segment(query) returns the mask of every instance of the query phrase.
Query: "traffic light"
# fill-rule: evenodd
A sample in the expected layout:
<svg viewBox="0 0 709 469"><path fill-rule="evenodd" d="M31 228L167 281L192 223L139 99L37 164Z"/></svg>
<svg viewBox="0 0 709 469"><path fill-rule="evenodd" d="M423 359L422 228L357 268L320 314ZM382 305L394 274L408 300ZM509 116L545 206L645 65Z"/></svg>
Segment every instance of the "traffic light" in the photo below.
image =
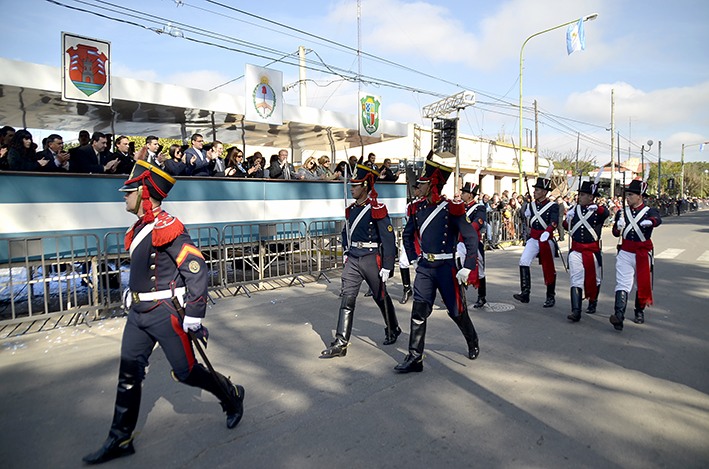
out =
<svg viewBox="0 0 709 469"><path fill-rule="evenodd" d="M667 189L670 190L674 190L675 186L675 182L674 178L669 178L667 181Z"/></svg>
<svg viewBox="0 0 709 469"><path fill-rule="evenodd" d="M456 142L457 130L457 119L442 119L434 122L433 135L433 144L434 152L440 156L449 157L455 156L457 148Z"/></svg>

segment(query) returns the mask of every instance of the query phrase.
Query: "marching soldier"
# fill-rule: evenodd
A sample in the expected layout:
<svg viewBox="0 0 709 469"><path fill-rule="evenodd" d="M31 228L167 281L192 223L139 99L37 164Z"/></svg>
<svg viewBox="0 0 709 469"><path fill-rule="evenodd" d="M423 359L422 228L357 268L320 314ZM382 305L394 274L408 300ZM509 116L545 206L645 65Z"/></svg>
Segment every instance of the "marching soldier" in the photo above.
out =
<svg viewBox="0 0 709 469"><path fill-rule="evenodd" d="M404 289L402 299L400 300L400 304L406 304L413 294L413 290L411 284L410 269L410 263L406 253L405 249L402 249L399 256L399 266ZM412 208L416 202L418 202L421 197L420 191L418 186L418 182L414 181L412 185L414 199L406 206L406 214L408 220L412 213ZM417 244L417 253L420 251Z"/></svg>
<svg viewBox="0 0 709 469"><path fill-rule="evenodd" d="M87 464L96 464L134 453L132 433L138 418L141 396L141 386L149 358L157 341L163 350L172 368L172 377L177 381L209 391L217 397L227 415L226 423L228 428L234 428L243 416L244 387L232 384L229 379L218 373L211 373L196 361L188 331L196 331L206 341L206 329L201 326L201 320L205 316L208 280L206 264L200 251L195 247L181 222L161 209L161 202L175 183L175 178L139 158L121 191L125 192L126 209L140 218L126 233L125 246L131 255L130 290L126 292L126 306L130 308L122 340L120 365L114 415L108 438L99 450L83 458ZM176 297L185 310L184 320L180 319L172 301Z"/></svg>
<svg viewBox="0 0 709 469"><path fill-rule="evenodd" d="M553 165L549 169L545 178L538 177L533 192L534 200L528 204L525 215L530 227L530 237L527 241L519 262L520 272L521 293L513 295L515 299L523 303L530 303L531 281L530 266L534 259L539 255L545 283L547 287L546 300L542 307L546 308L555 306L555 294L556 272L554 262L554 254L556 246L552 236L558 224L558 205L547 198L547 194L551 188L551 181L550 177Z"/></svg>
<svg viewBox="0 0 709 469"><path fill-rule="evenodd" d="M478 237L478 255L477 253L479 283L477 300L473 307L476 308L482 308L486 303L486 285L484 249L484 244L482 240L482 231L487 220L487 212L484 204L476 200L480 186L474 183L467 182L461 190L461 197L465 205L466 215L475 229ZM465 244L462 242L458 242L458 251L459 259L464 259L466 254L465 249Z"/></svg>
<svg viewBox="0 0 709 469"><path fill-rule="evenodd" d="M356 300L362 281L366 282L373 293L373 298L382 313L385 324L385 338L383 345L394 344L401 333L392 300L384 287L393 268L396 248L395 237L386 206L378 202L374 184L380 174L365 165L357 165L356 177L350 180L350 190L355 202L345 209L346 224L342 234L345 263L341 278L342 284L342 297L335 339L327 349L321 352L322 358L342 357L346 355L352 328L352 324Z"/></svg>
<svg viewBox="0 0 709 469"><path fill-rule="evenodd" d="M594 204L594 199L597 194L598 184L587 181L580 186L578 197L578 203L569 210L563 223L565 229L569 231L572 242L568 258L571 284L571 305L572 313L566 317L573 322L578 322L581 317L581 311L583 298L589 298L587 314L595 314L602 277L602 255L600 243L600 237L604 222L609 216L608 208Z"/></svg>
<svg viewBox="0 0 709 469"><path fill-rule="evenodd" d="M411 328L408 353L403 362L396 366L395 370L402 373L419 372L423 369L423 355L427 318L431 315L437 289L441 295L450 316L462 332L468 346L468 359L476 359L479 354L478 337L468 313L465 295L462 285L470 283L477 287L477 235L466 215L463 201L450 201L439 194L453 169L426 159L424 174L418 179L420 191L426 198L414 204L412 213L406 225L403 236L406 253L409 259L419 259L414 286L414 299L411 316ZM454 257L458 240L461 235L467 251L462 268L457 269ZM415 242L417 236L420 244L421 256L417 256Z"/></svg>
<svg viewBox="0 0 709 469"><path fill-rule="evenodd" d="M647 189L647 183L639 180L634 180L626 187L625 194L627 206L617 212L613 229L614 236L622 238L622 242L616 258L616 281L614 313L609 319L616 330L622 331L624 316L627 304L628 293L632 290L635 275L637 277L637 288L635 302L635 323L644 324L644 307L653 304L652 289L652 255L653 245L651 239L653 228L659 226L662 222L658 210L644 205L643 198Z"/></svg>

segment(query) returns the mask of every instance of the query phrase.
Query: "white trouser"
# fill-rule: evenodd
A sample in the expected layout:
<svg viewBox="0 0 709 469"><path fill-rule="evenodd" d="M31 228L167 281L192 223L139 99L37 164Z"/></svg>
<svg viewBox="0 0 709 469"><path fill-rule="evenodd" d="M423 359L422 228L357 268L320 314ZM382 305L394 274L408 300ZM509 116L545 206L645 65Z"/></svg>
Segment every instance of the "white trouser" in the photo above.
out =
<svg viewBox="0 0 709 469"><path fill-rule="evenodd" d="M530 266L539 253L539 240L532 238L528 239L521 257L519 263L520 266ZM550 239L545 242L549 243L553 255L555 248Z"/></svg>
<svg viewBox="0 0 709 469"><path fill-rule="evenodd" d="M582 260L582 253L575 251L570 251L568 257L568 265L570 274L571 288L575 287L584 288L585 272ZM596 272L596 281L597 285L600 285L602 280L601 271L596 254L593 255Z"/></svg>
<svg viewBox="0 0 709 469"><path fill-rule="evenodd" d="M636 265L636 254L621 250L620 250L616 257L616 286L615 291L623 291L630 292L635 285Z"/></svg>
<svg viewBox="0 0 709 469"><path fill-rule="evenodd" d="M467 250L464 243L459 242L456 247L456 255L459 261L462 266L467 254ZM485 273L483 259L479 252L477 257L478 271L478 278L485 278Z"/></svg>
<svg viewBox="0 0 709 469"><path fill-rule="evenodd" d="M400 269L406 269L410 267L410 263L407 256L405 248L400 251L399 261L399 265Z"/></svg>

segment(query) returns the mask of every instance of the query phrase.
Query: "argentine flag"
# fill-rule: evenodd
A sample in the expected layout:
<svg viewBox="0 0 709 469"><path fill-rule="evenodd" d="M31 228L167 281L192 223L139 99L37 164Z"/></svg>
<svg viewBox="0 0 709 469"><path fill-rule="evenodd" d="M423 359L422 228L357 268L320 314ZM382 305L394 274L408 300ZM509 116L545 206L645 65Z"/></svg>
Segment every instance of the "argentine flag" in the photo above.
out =
<svg viewBox="0 0 709 469"><path fill-rule="evenodd" d="M567 32L567 51L569 55L575 51L581 50L585 50L585 34L583 24L583 17L577 23L569 25Z"/></svg>

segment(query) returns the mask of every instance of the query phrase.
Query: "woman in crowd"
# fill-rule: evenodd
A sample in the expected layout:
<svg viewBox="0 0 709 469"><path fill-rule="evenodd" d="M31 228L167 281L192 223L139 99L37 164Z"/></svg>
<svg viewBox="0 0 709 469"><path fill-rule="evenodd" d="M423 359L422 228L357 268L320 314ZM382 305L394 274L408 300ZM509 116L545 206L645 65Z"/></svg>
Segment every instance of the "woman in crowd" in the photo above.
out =
<svg viewBox="0 0 709 469"><path fill-rule="evenodd" d="M16 171L39 171L49 163L49 159L43 159L37 160L36 153L37 145L33 142L31 133L23 129L16 132L11 142L8 154L9 169Z"/></svg>
<svg viewBox="0 0 709 469"><path fill-rule="evenodd" d="M243 152L237 147L231 147L227 152L225 159L226 164L225 175L227 177L245 178L248 177L248 171L247 166L244 162L243 157Z"/></svg>
<svg viewBox="0 0 709 469"><path fill-rule="evenodd" d="M349 168L348 163L345 161L341 161L336 167L334 173L340 175L335 179L339 181L345 180L345 175L348 174Z"/></svg>
<svg viewBox="0 0 709 469"><path fill-rule="evenodd" d="M255 152L252 156L247 159L247 178L264 178L264 168L263 170L264 162L264 158L260 152Z"/></svg>
<svg viewBox="0 0 709 469"><path fill-rule="evenodd" d="M322 155L318 160L317 174L321 180L337 180L339 175L337 169L334 173L330 168L330 159L327 155Z"/></svg>
<svg viewBox="0 0 709 469"><path fill-rule="evenodd" d="M297 173L300 179L311 180L316 180L320 179L317 173L317 163L315 157L312 156L307 158L304 164L300 168Z"/></svg>
<svg viewBox="0 0 709 469"><path fill-rule="evenodd" d="M185 157L181 145L172 144L168 151L169 158L165 162L166 172L173 176L187 176L187 166L185 162Z"/></svg>

